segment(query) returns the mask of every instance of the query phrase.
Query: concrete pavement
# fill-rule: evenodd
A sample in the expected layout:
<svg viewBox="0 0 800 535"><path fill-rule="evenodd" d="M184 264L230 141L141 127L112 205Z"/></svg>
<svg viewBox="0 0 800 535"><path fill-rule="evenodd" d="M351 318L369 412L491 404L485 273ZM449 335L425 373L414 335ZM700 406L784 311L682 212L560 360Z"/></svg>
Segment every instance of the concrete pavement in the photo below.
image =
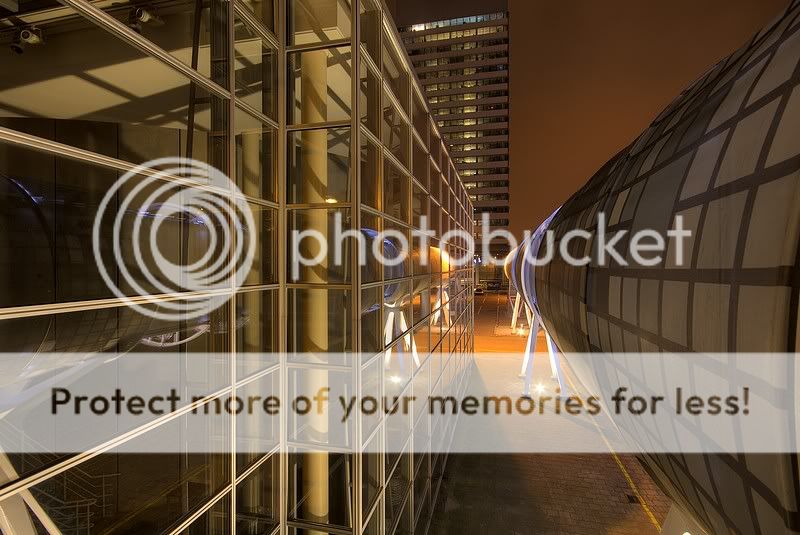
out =
<svg viewBox="0 0 800 535"><path fill-rule="evenodd" d="M634 457L610 454L606 455L540 454L450 454L430 530L432 535L449 534L600 535L655 535L671 504L646 474ZM511 333L509 300L502 294L486 294L476 297L476 352L483 353L474 373L494 376L509 375L508 381L512 388L522 388L522 380L516 377L516 362L511 364L498 356L496 360L484 353L523 352L526 337ZM540 335L536 350L546 352L545 338Z"/></svg>

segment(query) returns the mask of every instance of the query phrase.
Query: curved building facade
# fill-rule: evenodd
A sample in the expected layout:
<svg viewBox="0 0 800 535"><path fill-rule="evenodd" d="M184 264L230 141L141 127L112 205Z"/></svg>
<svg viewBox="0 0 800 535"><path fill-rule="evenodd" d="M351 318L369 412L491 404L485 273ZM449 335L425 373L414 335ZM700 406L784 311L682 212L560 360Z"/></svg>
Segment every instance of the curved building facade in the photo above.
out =
<svg viewBox="0 0 800 535"><path fill-rule="evenodd" d="M797 352L798 337L800 210L800 3L795 0L778 19L685 90L632 144L607 163L544 224L512 257L508 272L531 306L539 311L548 332L563 352ZM800 532L800 473L796 455L718 455L644 454L641 460L664 490L711 533L786 534ZM691 231L682 263L678 261L674 238L669 240L663 260L652 266L637 265L628 254L626 266L612 260L601 266L595 254L588 265L577 267L566 263L557 253L553 262L534 268L518 266L527 248L540 257L542 233L553 230L556 248L567 231L579 229L589 232L591 239L570 241L570 252L576 259L591 251L597 240L599 213L605 214L608 239L624 231L618 250L625 251L631 233L650 228L664 237L682 215L683 227Z"/></svg>

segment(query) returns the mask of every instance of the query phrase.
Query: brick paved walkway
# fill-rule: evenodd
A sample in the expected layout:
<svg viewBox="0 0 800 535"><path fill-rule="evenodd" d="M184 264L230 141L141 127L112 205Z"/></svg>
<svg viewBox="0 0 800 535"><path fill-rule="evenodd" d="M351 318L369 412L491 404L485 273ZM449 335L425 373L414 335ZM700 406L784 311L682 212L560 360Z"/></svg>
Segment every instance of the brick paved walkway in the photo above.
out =
<svg viewBox="0 0 800 535"><path fill-rule="evenodd" d="M669 501L652 482L634 457L628 456L563 454L557 455L509 454L485 455L452 455L449 459L429 533L433 535L510 534L533 535L648 535L659 533L646 510L661 524L669 508ZM506 295L488 294L476 297L476 352L497 352L522 351L526 337L509 334L510 313ZM537 350L546 351L543 338L537 341ZM637 492L647 506L640 503Z"/></svg>

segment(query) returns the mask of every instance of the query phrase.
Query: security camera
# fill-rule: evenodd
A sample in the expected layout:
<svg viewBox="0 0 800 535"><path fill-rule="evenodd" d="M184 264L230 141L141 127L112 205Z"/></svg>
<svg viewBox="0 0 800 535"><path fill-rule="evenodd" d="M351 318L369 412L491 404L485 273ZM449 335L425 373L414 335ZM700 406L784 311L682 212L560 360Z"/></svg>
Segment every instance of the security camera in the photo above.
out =
<svg viewBox="0 0 800 535"><path fill-rule="evenodd" d="M143 25L146 24L154 26L160 26L164 24L162 19L157 14L154 8L146 7L133 7L129 13L128 26L139 33L141 33Z"/></svg>
<svg viewBox="0 0 800 535"><path fill-rule="evenodd" d="M42 44L44 41L42 31L40 28L32 26L31 27L23 28L17 31L11 44L11 48L15 53L22 54L27 46L36 46Z"/></svg>

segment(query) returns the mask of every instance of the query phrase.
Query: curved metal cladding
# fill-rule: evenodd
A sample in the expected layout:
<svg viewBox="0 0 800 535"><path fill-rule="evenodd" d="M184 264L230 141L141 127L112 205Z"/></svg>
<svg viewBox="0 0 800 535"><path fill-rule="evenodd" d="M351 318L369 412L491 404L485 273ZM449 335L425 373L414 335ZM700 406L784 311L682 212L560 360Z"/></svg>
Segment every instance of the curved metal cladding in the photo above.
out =
<svg viewBox="0 0 800 535"><path fill-rule="evenodd" d="M534 259L543 259L547 252L546 235L552 221L560 209L554 211L532 234L523 240L521 244L510 252L504 263L504 272L512 287L522 296L529 308L540 313L536 298L535 277L535 267ZM546 248L541 248L544 242Z"/></svg>
<svg viewBox="0 0 800 535"><path fill-rule="evenodd" d="M613 261L602 267L595 254L587 267L569 266L558 253L548 265L525 271L526 281L534 280L534 299L549 333L564 352L774 352L797 351L800 194L800 11L796 0L781 17L684 91L634 143L611 160L562 206L551 222L557 248L568 230L585 229L596 243L598 213L606 214L608 240L620 231L627 231L618 248L629 263L628 267ZM645 455L642 461L662 487L711 533L780 534L800 532L800 475L795 455ZM674 239L669 241L663 261L650 267L633 264L627 245L631 233L650 228L665 236L679 215L690 232L683 265L678 265ZM585 240L570 241L572 256L581 257L590 250Z"/></svg>

